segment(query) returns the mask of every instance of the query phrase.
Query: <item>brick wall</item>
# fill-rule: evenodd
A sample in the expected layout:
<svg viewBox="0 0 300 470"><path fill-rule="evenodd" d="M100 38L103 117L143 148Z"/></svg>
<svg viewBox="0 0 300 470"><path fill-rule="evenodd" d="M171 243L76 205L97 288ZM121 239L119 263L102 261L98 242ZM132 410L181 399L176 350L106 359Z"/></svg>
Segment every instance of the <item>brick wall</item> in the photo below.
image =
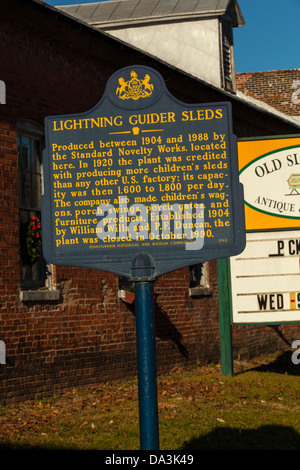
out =
<svg viewBox="0 0 300 470"><path fill-rule="evenodd" d="M249 96L251 96L258 100L262 101L275 108L281 112L293 116L300 116L300 69L291 69L289 70L283 70L249 73L242 73L236 74L237 85L237 89Z"/></svg>
<svg viewBox="0 0 300 470"><path fill-rule="evenodd" d="M27 0L3 0L0 13L0 33L1 51L0 78L5 81L7 92L6 105L0 105L0 197L1 231L0 244L0 339L6 343L7 364L0 366L0 399L4 401L32 398L38 393L45 394L58 393L76 386L83 386L108 380L132 377L137 374L134 303L126 302L118 298L118 277L107 273L64 266L53 267L53 285L60 293L59 300L20 301L20 272L17 139L17 121L27 118L43 126L44 116L86 111L95 105L101 97L107 80L114 71L126 65L140 63L160 69L166 76L171 92L180 89L180 100L197 102L205 95L209 101L218 101L218 96L193 84L192 78L183 88L175 71L170 71L153 60L108 38L95 33L67 19L62 20ZM155 306L158 372L168 370L178 364L190 365L197 360L204 362L220 360L220 341L218 311L218 291L216 262L210 262L209 267L210 296L189 297L189 269L185 268L162 276L155 283L156 302ZM278 332L267 327L234 327L234 356L247 357L267 350L283 348L300 333L295 327L281 326ZM234 124L238 136L247 132L269 134L268 124L262 117L250 120L251 113L243 113L239 104ZM282 128L277 121L278 131Z"/></svg>

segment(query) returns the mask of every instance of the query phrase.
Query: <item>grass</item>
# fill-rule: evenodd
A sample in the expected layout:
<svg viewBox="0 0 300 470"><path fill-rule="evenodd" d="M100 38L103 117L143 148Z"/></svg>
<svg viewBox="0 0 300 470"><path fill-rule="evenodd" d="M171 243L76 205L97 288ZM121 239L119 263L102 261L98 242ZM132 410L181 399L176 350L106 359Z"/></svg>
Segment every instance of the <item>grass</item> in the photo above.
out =
<svg viewBox="0 0 300 470"><path fill-rule="evenodd" d="M291 361L291 352L287 351L283 354L267 356L245 363L235 363L235 377L223 377L219 366L213 365L174 370L169 374L158 377L158 393L160 450L295 450L300 448L300 365L294 367ZM36 400L15 404L8 404L0 407L0 449L29 450L53 449L106 450L139 450L138 399L137 380L108 383L82 390L77 390L50 398L37 396Z"/></svg>

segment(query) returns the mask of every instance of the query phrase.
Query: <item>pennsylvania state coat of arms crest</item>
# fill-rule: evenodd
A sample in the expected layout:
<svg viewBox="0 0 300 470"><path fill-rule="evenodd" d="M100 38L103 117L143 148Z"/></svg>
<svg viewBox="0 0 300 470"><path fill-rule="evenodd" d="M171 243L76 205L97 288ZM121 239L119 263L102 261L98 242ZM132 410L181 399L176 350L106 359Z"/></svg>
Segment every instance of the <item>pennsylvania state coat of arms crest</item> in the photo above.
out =
<svg viewBox="0 0 300 470"><path fill-rule="evenodd" d="M131 80L125 81L123 77L119 78L119 86L116 91L116 93L120 99L125 100L130 99L137 100L141 98L145 98L151 95L153 90L153 86L150 82L150 77L147 73L142 80L138 79L136 72L132 71L130 75L131 75Z"/></svg>

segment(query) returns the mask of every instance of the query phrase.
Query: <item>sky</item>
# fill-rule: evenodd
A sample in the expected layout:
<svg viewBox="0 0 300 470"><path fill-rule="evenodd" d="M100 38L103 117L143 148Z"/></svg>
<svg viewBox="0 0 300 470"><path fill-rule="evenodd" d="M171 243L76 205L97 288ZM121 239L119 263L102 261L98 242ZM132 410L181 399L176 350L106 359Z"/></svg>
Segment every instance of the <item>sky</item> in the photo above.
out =
<svg viewBox="0 0 300 470"><path fill-rule="evenodd" d="M246 72L253 72L285 69L300 68L300 0L238 0L243 15L246 23L244 26L234 29L234 43L235 65L237 73Z"/></svg>
<svg viewBox="0 0 300 470"><path fill-rule="evenodd" d="M296 68L300 68L300 33L299 29L300 15L300 0L238 0L246 24L239 28L234 28L234 43L235 67L237 73L289 69ZM44 0L52 6L84 3L94 3L94 0Z"/></svg>

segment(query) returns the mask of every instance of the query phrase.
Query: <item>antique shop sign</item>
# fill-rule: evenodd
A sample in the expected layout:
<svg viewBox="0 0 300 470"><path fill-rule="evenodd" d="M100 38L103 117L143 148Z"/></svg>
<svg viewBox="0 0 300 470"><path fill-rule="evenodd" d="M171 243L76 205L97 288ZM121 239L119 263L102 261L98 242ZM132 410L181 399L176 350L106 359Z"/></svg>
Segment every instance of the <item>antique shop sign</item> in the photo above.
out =
<svg viewBox="0 0 300 470"><path fill-rule="evenodd" d="M243 184L246 209L246 230L255 230L300 227L300 136L266 138L238 142L238 147L240 171L240 179Z"/></svg>
<svg viewBox="0 0 300 470"><path fill-rule="evenodd" d="M238 142L240 178L244 184L245 212L247 235L246 249L240 254L230 259L232 319L233 323L270 323L298 322L300 317L299 265L300 245L299 233L300 221L300 136L276 136L272 137L244 140Z"/></svg>
<svg viewBox="0 0 300 470"><path fill-rule="evenodd" d="M154 277L168 271L207 260L230 256L241 252L245 243L243 201L243 189L238 179L237 146L232 130L230 102L186 105L170 95L161 76L154 70L139 65L118 70L108 81L104 95L98 104L86 113L45 118L46 136L46 148L44 154L44 189L42 218L44 247L44 256L49 262L100 269L131 277L133 259L140 253L149 253L153 260Z"/></svg>

